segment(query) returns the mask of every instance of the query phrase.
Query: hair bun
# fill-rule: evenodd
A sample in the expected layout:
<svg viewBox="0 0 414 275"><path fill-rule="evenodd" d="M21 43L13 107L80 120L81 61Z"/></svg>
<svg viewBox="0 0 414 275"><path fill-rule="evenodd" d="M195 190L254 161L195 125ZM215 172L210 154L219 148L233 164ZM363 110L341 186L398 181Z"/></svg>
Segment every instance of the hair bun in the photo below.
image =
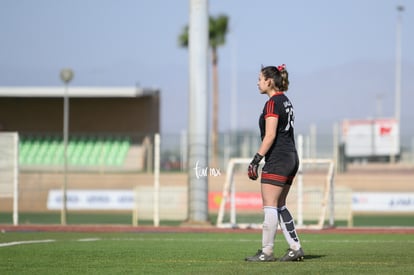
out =
<svg viewBox="0 0 414 275"><path fill-rule="evenodd" d="M277 66L277 70L280 72L284 71L286 69L286 65L284 64L280 64L282 65Z"/></svg>

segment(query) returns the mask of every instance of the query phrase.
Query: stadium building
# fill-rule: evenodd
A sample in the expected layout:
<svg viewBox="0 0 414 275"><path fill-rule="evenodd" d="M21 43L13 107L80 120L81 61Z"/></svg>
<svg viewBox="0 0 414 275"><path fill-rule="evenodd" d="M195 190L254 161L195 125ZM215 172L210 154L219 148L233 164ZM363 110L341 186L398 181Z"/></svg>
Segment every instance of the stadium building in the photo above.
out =
<svg viewBox="0 0 414 275"><path fill-rule="evenodd" d="M71 170L129 170L138 171L146 169L148 152L151 148L151 137L160 130L160 104L159 89L145 89L137 87L71 87L66 91L69 99L69 140L67 145L68 163ZM19 132L19 162L21 170L50 170L62 168L63 158L63 124L65 87L0 87L0 132Z"/></svg>

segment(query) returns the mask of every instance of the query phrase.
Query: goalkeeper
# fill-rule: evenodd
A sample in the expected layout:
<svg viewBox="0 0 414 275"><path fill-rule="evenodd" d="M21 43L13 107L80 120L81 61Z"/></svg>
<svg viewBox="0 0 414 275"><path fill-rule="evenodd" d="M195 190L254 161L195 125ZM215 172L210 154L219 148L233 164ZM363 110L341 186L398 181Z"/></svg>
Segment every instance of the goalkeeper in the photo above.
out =
<svg viewBox="0 0 414 275"><path fill-rule="evenodd" d="M292 216L286 206L286 199L293 181L298 169L299 161L295 145L294 134L294 111L292 103L284 93L288 90L289 80L285 64L276 67L274 66L262 67L257 84L261 94L266 94L269 98L264 107L259 119L259 124L262 142L258 151L251 162L248 168L248 175L250 179L255 180L258 178L258 166L264 156L265 162L261 175L261 191L263 204L264 218L262 233L262 248L254 255L245 259L246 261L261 262L275 261L273 250L278 224L279 222L285 238L289 245L287 252L279 261L300 261L305 257L297 234Z"/></svg>

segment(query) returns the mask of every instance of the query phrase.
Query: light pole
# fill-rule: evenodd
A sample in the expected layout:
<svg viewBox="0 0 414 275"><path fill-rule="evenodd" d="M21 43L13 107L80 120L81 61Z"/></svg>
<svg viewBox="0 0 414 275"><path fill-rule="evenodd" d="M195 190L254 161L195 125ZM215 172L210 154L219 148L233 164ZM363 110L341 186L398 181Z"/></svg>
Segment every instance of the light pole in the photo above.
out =
<svg viewBox="0 0 414 275"><path fill-rule="evenodd" d="M400 107L401 105L401 75L402 59L401 61L402 53L401 33L402 25L402 13L404 10L404 6L400 5L401 6L397 6L398 16L397 20L396 37L396 68L395 73L396 71L395 96L395 120L396 118L398 124L400 125L400 121L401 111Z"/></svg>
<svg viewBox="0 0 414 275"><path fill-rule="evenodd" d="M70 68L66 68L61 70L60 75L61 80L65 83L64 96L63 120L63 133L64 155L64 179L62 187L62 197L61 220L61 224L66 226L67 222L67 172L68 168L67 147L68 143L69 121L69 107L68 86L69 82L73 79L74 73Z"/></svg>
<svg viewBox="0 0 414 275"><path fill-rule="evenodd" d="M398 126L398 132L395 134L397 135L395 141L398 145L399 144L401 128L401 82L402 60L402 45L401 41L402 31L401 32L402 26L402 13L404 10L404 6L400 5L397 8L398 13L396 31L396 67L395 72L396 76L395 83L395 119ZM396 160L396 154L393 154L390 159L393 164Z"/></svg>
<svg viewBox="0 0 414 275"><path fill-rule="evenodd" d="M208 21L208 0L190 0L190 7L189 40L189 102L188 151L188 162L187 162L189 177L189 222L198 223L204 223L208 221L208 176L198 176L198 167L205 169L208 165L208 112L207 108L208 104L208 75L207 71L208 65Z"/></svg>
<svg viewBox="0 0 414 275"><path fill-rule="evenodd" d="M378 119L382 118L382 104L383 94L380 93L376 95L376 118Z"/></svg>

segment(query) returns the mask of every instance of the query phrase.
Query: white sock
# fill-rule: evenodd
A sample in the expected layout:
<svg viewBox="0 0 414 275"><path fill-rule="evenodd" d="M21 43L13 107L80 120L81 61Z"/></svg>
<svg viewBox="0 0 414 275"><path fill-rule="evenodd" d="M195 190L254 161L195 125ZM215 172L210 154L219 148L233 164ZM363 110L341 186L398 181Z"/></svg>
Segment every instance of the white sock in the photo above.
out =
<svg viewBox="0 0 414 275"><path fill-rule="evenodd" d="M262 233L262 251L267 255L273 254L273 250L274 242L276 234L278 222L278 212L276 207L270 206L265 206L263 207L264 211L264 219Z"/></svg>
<svg viewBox="0 0 414 275"><path fill-rule="evenodd" d="M289 211L286 207L287 206L282 206L284 207L278 208L279 219L280 225L285 238L289 245L291 249L295 250L299 250L301 247L300 241L296 232L294 221Z"/></svg>

